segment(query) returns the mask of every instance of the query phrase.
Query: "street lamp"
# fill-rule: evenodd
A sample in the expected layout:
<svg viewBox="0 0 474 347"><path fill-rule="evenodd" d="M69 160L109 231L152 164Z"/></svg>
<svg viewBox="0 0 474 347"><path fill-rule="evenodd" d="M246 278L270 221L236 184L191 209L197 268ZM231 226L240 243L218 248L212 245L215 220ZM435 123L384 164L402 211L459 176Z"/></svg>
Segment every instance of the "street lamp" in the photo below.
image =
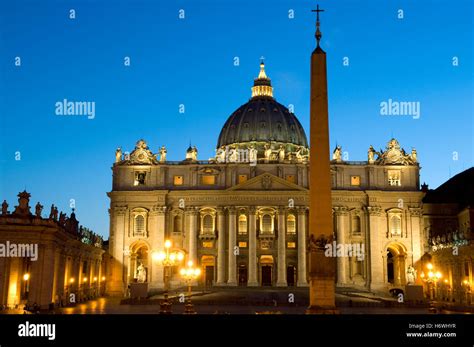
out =
<svg viewBox="0 0 474 347"><path fill-rule="evenodd" d="M429 263L426 266L428 270L427 275L422 271L420 275L421 279L428 285L429 307L430 305L429 311L432 312L436 312L436 308L434 306L434 299L436 287L437 282L442 278L442 274L438 271L436 272L432 271L434 270L433 264Z"/></svg>
<svg viewBox="0 0 474 347"><path fill-rule="evenodd" d="M171 303L168 299L169 284L171 267L179 264L184 258L184 253L179 250L171 250L172 244L170 240L166 240L164 245L165 249L164 251L160 251L152 253L152 259L160 263L164 268L164 282L165 290L164 299L160 305L160 314L171 314Z"/></svg>
<svg viewBox="0 0 474 347"><path fill-rule="evenodd" d="M29 283L30 275L29 273L25 273L23 276L24 286L24 294L23 292L24 299L28 299L29 293Z"/></svg>
<svg viewBox="0 0 474 347"><path fill-rule="evenodd" d="M192 282L196 280L201 274L201 270L202 269L193 267L193 263L190 259L187 264L187 267L180 270L180 273L186 282L188 287L188 299L185 305L185 314L196 314L193 305L191 301L191 296Z"/></svg>

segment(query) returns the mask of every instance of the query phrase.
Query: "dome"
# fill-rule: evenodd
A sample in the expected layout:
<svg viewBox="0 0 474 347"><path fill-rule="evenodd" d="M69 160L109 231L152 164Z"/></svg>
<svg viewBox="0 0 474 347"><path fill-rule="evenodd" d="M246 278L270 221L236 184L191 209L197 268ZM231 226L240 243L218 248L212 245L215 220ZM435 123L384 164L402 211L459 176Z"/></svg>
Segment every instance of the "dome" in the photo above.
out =
<svg viewBox="0 0 474 347"><path fill-rule="evenodd" d="M271 143L275 142L275 145L283 145L287 148L295 148L299 146L308 148L307 138L303 128L297 117L284 106L276 101L273 97L273 91L270 80L265 73L263 61L260 66L260 71L259 76L255 79L252 91L252 97L248 102L241 106L229 117L221 130L217 145L217 149L229 146L245 147L249 143L258 145L262 143Z"/></svg>

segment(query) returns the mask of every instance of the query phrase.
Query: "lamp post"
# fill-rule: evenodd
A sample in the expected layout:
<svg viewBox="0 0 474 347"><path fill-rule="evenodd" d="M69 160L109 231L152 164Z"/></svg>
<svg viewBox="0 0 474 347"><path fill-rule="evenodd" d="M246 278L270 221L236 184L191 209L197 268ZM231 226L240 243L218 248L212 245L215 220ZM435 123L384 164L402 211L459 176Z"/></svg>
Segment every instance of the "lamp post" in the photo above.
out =
<svg viewBox="0 0 474 347"><path fill-rule="evenodd" d="M171 250L172 244L171 240L166 240L164 246L166 250L162 251L156 252L152 255L153 259L160 263L164 268L164 284L165 290L164 299L160 305L160 314L171 314L171 303L168 299L169 284L171 267L179 264L184 258L184 253L179 250Z"/></svg>
<svg viewBox="0 0 474 347"><path fill-rule="evenodd" d="M427 283L428 288L429 310L429 311L434 313L437 311L434 305L434 302L436 286L437 282L442 278L442 275L440 271L435 272L432 264L428 263L426 267L428 271L426 275L423 271L421 272L420 276L423 281L423 282Z"/></svg>
<svg viewBox="0 0 474 347"><path fill-rule="evenodd" d="M29 283L30 275L29 273L25 273L23 276L24 285L24 289L23 298L24 299L28 300L29 292Z"/></svg>
<svg viewBox="0 0 474 347"><path fill-rule="evenodd" d="M201 269L196 267L193 267L193 263L192 261L188 261L187 266L186 268L181 268L180 273L184 280L186 281L188 289L188 296L187 301L185 305L185 309L184 313L187 314L196 314L196 312L191 301L192 287L192 282L197 279L200 275L201 273Z"/></svg>

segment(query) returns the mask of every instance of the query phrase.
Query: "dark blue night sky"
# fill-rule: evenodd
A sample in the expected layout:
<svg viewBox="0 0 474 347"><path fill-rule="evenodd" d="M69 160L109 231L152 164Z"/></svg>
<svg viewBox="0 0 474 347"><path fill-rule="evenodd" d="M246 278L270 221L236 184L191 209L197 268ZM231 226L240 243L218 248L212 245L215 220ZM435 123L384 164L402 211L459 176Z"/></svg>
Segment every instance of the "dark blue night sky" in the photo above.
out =
<svg viewBox="0 0 474 347"><path fill-rule="evenodd" d="M108 235L108 199L105 193L111 190L111 168L116 147L131 151L137 139L144 138L154 153L163 145L168 148L168 160L183 160L190 141L199 148L199 160L213 156L220 129L230 114L249 99L251 86L259 71L259 58L264 55L267 73L272 80L276 100L287 106L291 105L305 129L309 129L309 57L315 45L313 2L297 0L275 1L70 1L4 1L0 5L0 169L0 198L16 204L16 193L26 188L32 195L32 205L41 200L47 213L52 202L69 213L69 199L75 199L78 219L86 226L103 235ZM421 166L421 180L434 188L455 174L473 165L473 2L468 0L438 1L323 1L319 5L327 11L321 15L323 37L322 46L327 51L331 147L338 143L352 160L366 160L367 149L371 144L378 150L392 137L396 137L408 153L415 146ZM95 118L55 115L55 103L63 100L95 102ZM380 115L380 103L388 100L420 102L421 117ZM70 9L75 9L76 19L69 19ZM185 19L179 19L179 9L184 9ZM403 9L404 19L398 19L398 9ZM15 66L15 57L21 57L21 66ZM124 66L124 57L130 57L130 66ZM178 112L180 104L185 105L185 113ZM343 65L344 57L349 58L349 66ZM234 66L236 56L240 65Z"/></svg>

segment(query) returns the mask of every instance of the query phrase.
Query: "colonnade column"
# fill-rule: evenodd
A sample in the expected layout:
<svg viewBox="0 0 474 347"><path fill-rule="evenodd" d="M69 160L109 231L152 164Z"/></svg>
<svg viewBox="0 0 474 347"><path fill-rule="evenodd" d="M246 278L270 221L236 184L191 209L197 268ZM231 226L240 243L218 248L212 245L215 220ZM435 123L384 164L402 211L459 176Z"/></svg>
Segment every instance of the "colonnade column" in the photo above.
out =
<svg viewBox="0 0 474 347"><path fill-rule="evenodd" d="M226 246L225 243L226 239L225 234L226 234L225 225L225 216L223 208L217 208L217 221L218 241L218 245L217 268L217 278L216 285L225 285L225 250Z"/></svg>
<svg viewBox="0 0 474 347"><path fill-rule="evenodd" d="M228 279L227 284L230 286L237 286L237 275L236 271L237 263L236 258L237 256L235 252L236 240L236 207L229 207L228 210L229 227L228 228L229 232L229 236L228 238L229 242L228 247Z"/></svg>
<svg viewBox="0 0 474 347"><path fill-rule="evenodd" d="M286 274L287 276L286 261L286 209L281 206L278 210L278 216L277 214L278 222L278 252L277 275L277 281L276 286L281 287L287 287L287 281Z"/></svg>
<svg viewBox="0 0 474 347"><path fill-rule="evenodd" d="M298 229L298 265L297 286L301 287L308 286L307 278L306 255L306 237L307 239L306 232L306 213L307 207L299 207L297 209L298 221L297 225Z"/></svg>
<svg viewBox="0 0 474 347"><path fill-rule="evenodd" d="M256 207L249 207L249 249L248 270L249 268L248 284L246 284L250 287L255 287L259 285L257 278L257 248L256 225Z"/></svg>

